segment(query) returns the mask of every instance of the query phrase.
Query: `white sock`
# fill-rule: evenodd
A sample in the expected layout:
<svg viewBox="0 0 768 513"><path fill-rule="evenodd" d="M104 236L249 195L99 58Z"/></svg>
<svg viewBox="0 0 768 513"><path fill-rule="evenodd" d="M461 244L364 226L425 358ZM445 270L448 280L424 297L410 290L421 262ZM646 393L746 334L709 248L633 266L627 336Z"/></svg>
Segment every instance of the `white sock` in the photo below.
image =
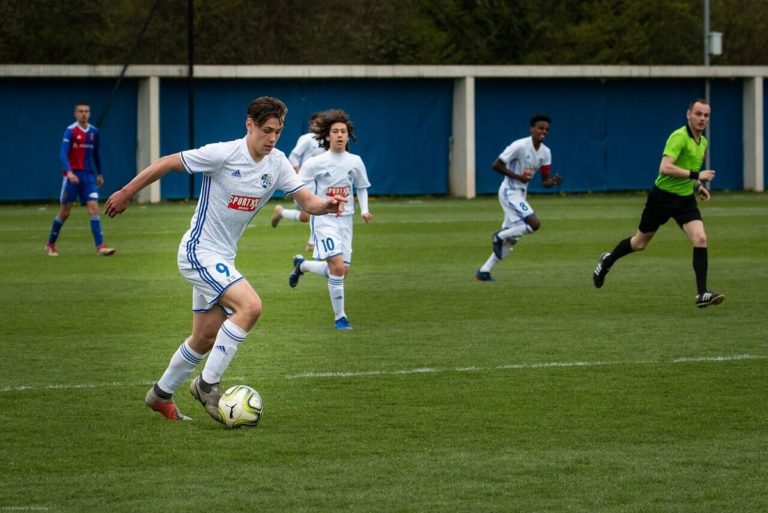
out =
<svg viewBox="0 0 768 513"><path fill-rule="evenodd" d="M319 275L325 277L329 276L327 263L324 261L305 261L301 264L300 268L302 272L308 272Z"/></svg>
<svg viewBox="0 0 768 513"><path fill-rule="evenodd" d="M501 261L492 253L485 263L480 267L479 272L491 272L494 267L497 263Z"/></svg>
<svg viewBox="0 0 768 513"><path fill-rule="evenodd" d="M501 253L502 255L502 259L506 258L509 253L513 250L513 245L512 241L508 240L504 240L502 245L502 249ZM515 240L514 243L517 243L517 240Z"/></svg>
<svg viewBox="0 0 768 513"><path fill-rule="evenodd" d="M344 277L331 275L329 273L328 278L328 288L332 306L336 320L346 316L344 308Z"/></svg>
<svg viewBox="0 0 768 513"><path fill-rule="evenodd" d="M234 357L240 343L247 337L247 332L243 330L228 318L222 325L218 333L212 349L209 355L202 373L202 377L205 382L211 384L219 383L223 374Z"/></svg>
<svg viewBox="0 0 768 513"><path fill-rule="evenodd" d="M204 355L196 352L188 345L188 339L181 344L172 357L167 368L157 384L160 389L172 395L176 390L192 372L197 365L202 361Z"/></svg>
<svg viewBox="0 0 768 513"><path fill-rule="evenodd" d="M502 259L506 258L509 253L513 250L513 245L510 241L506 240L502 242L502 252L501 250L502 257L501 259L497 258L495 254L491 252L491 254L487 260L481 267L479 270L481 272L490 272Z"/></svg>
<svg viewBox="0 0 768 513"><path fill-rule="evenodd" d="M281 216L283 218L289 219L295 221L299 221L300 213L300 211L296 209L283 209Z"/></svg>
<svg viewBox="0 0 768 513"><path fill-rule="evenodd" d="M498 233L497 236L502 239L505 240L512 238L520 237L529 233L533 233L533 229L525 222L519 222L511 227L503 230Z"/></svg>

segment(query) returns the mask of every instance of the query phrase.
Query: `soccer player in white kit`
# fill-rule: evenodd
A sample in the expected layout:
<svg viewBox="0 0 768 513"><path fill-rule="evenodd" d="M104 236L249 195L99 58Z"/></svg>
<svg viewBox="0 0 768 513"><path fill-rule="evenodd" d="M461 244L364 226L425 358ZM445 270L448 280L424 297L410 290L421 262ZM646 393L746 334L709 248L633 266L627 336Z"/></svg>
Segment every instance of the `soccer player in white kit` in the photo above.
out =
<svg viewBox="0 0 768 513"><path fill-rule="evenodd" d="M315 112L310 116L309 132L302 135L298 138L294 148L288 156L289 160L298 174L302 165L307 159L320 154L326 151L316 137L322 118L322 112ZM294 209L286 209L280 205L275 205L271 220L271 226L276 229L281 219L286 218L295 221L305 223L309 221L310 215L305 211L298 208ZM306 251L313 251L314 245L311 233L310 237L306 245Z"/></svg>
<svg viewBox="0 0 768 513"><path fill-rule="evenodd" d="M331 110L324 113L318 138L328 151L305 162L298 174L302 181L311 184L315 193L324 198L338 197L349 199L340 216L311 216L312 231L315 244L313 261L307 261L300 255L296 255L293 261L294 269L289 278L289 286L296 287L300 277L307 271L326 278L334 316L335 329L346 330L351 329L345 310L344 282L352 259L353 216L355 212L353 194L357 195L362 218L367 224L373 219L368 207L368 189L370 184L362 158L347 151L350 138L354 140L354 127L347 114L341 110Z"/></svg>
<svg viewBox="0 0 768 513"><path fill-rule="evenodd" d="M475 278L479 281L494 281L490 271L512 251L512 247L524 235L537 231L540 227L540 221L527 201L527 185L537 171L541 172L543 187L548 188L560 184L562 180L559 174L550 177L551 159L551 151L543 142L548 135L551 122L549 116L538 114L530 118L530 136L516 140L506 147L492 165L492 169L505 176L498 191L499 201L505 215L501 230L494 232L492 236L492 253L476 273Z"/></svg>
<svg viewBox="0 0 768 513"><path fill-rule="evenodd" d="M237 243L251 220L278 189L294 197L305 210L316 215L342 212L344 200L328 196L321 198L313 194L298 177L284 154L274 147L283 128L287 107L277 98L263 97L256 99L249 105L245 122L247 133L242 139L212 144L163 157L151 164L121 189L110 196L105 205L105 213L112 218L126 210L132 197L142 189L172 171L203 174L200 197L188 230L182 238L178 252L178 267L183 277L192 284L193 332L177 349L163 375L148 392L145 399L146 405L171 420L186 420L173 401L173 394L210 351L202 373L191 382L190 391L212 418L221 422L217 407L220 396L219 382L237 350L257 321L262 311L261 298L235 267Z"/></svg>

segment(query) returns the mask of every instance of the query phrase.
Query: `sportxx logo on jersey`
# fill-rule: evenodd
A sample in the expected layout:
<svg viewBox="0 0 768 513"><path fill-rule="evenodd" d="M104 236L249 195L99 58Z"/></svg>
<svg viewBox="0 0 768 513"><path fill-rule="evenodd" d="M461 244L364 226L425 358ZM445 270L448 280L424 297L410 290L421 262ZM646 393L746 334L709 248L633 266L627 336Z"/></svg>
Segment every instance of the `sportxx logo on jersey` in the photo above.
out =
<svg viewBox="0 0 768 513"><path fill-rule="evenodd" d="M336 196L345 198L349 196L350 190L350 186L334 186L326 188L326 195L331 196Z"/></svg>
<svg viewBox="0 0 768 513"><path fill-rule="evenodd" d="M260 199L259 197L242 196L233 194L229 196L228 208L236 210L243 211L251 212L255 210Z"/></svg>

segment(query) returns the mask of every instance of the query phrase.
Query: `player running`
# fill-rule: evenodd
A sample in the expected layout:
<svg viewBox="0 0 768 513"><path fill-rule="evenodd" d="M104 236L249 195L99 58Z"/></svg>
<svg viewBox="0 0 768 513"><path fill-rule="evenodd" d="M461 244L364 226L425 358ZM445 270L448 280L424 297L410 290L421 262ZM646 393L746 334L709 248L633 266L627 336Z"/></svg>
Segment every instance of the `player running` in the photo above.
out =
<svg viewBox="0 0 768 513"><path fill-rule="evenodd" d="M322 120L322 112L315 112L310 116L309 132L304 134L299 137L295 145L288 158L297 173L300 171L301 167L306 160L314 156L319 155L326 151L316 136ZM283 218L299 222L305 223L309 222L310 215L299 208L291 209L286 209L281 205L275 205L271 220L271 226L275 229ZM305 248L309 252L313 251L314 245L311 232L310 236Z"/></svg>
<svg viewBox="0 0 768 513"><path fill-rule="evenodd" d="M350 199L341 216L312 216L311 220L314 243L314 261L307 261L300 255L295 256L293 261L294 269L289 278L289 286L296 287L300 277L306 272L311 272L327 279L333 313L335 329L346 330L351 329L345 310L344 282L351 265L354 205L353 194L357 194L363 220L368 223L373 219L368 207L368 189L370 184L362 158L347 151L350 139L354 140L354 127L346 112L337 109L324 112L322 124L317 136L324 148L329 151L305 161L299 174L302 181L312 184L314 192L324 198L340 197Z"/></svg>
<svg viewBox="0 0 768 513"><path fill-rule="evenodd" d="M245 123L247 133L243 139L213 144L163 157L150 165L106 201L105 213L112 217L126 210L132 197L142 189L172 171L203 174L200 197L190 224L179 245L177 262L180 273L193 286L192 309L192 333L177 349L163 375L146 394L146 405L171 420L185 420L173 401L173 394L208 353L202 373L191 382L190 391L213 419L221 422L217 406L220 396L219 381L242 343L261 315L263 301L235 266L237 244L251 220L278 189L294 197L305 210L315 215L342 212L345 200L329 196L321 198L311 193L299 179L284 154L274 147L283 129L287 107L277 98L262 97L250 102Z"/></svg>
<svg viewBox="0 0 768 513"><path fill-rule="evenodd" d="M495 281L491 274L492 269L512 251L512 247L522 236L539 230L541 223L527 200L527 191L528 183L535 175L537 171L541 171L542 183L545 188L550 188L561 183L562 179L558 173L550 177L551 159L551 151L543 142L549 134L551 120L547 115L540 114L530 117L530 136L516 140L506 147L492 165L493 170L505 176L500 186L498 194L500 204L505 215L501 230L492 233L492 253L475 274L476 281Z"/></svg>

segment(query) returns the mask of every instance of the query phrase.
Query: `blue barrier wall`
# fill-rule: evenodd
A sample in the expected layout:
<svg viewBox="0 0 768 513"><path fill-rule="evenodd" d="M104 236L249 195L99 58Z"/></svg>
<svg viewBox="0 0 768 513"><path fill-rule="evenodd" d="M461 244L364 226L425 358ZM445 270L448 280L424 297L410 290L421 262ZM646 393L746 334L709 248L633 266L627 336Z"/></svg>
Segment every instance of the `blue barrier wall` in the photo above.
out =
<svg viewBox="0 0 768 513"><path fill-rule="evenodd" d="M542 112L552 117L551 132L546 142L553 154L553 170L563 175L563 182L557 190L574 192L649 189L657 175L663 149L669 133L686 124L685 112L690 99L704 95L704 83L700 80L505 80L477 81L476 119L477 123L476 180L478 194L491 194L497 192L502 176L491 170L491 165L506 146L516 139L529 136L529 116ZM711 88L712 118L710 130L711 166L718 171L715 189L743 189L741 81L713 81ZM533 192L545 192L538 177L529 189Z"/></svg>
<svg viewBox="0 0 768 513"><path fill-rule="evenodd" d="M528 135L528 119L534 112L545 112L554 119L548 143L553 152L553 169L563 175L564 183L557 189L570 192L648 189L655 178L666 136L685 122L685 109L690 98L703 95L704 83L698 79L476 79L476 181L478 194L495 194L501 178L489 166L510 141ZM246 106L255 97L268 94L283 99L289 107L288 121L277 147L288 154L300 134L304 133L310 113L332 107L345 108L355 122L358 140L350 150L362 156L368 168L374 195L447 195L454 79L234 79L220 80L200 79L195 82L195 145L243 137ZM93 123L97 121L114 86L114 79L72 79L0 78L0 106L9 118L0 130L0 201L57 200L61 184L58 150L64 128L72 122L75 101L91 102ZM742 80L717 79L710 82L713 109L710 133L711 163L718 173L714 189L738 190L743 188ZM125 79L114 97L102 127L102 158L106 183L100 192L102 199L131 179L136 170L137 79ZM188 148L186 79L160 79L161 155ZM186 198L189 193L189 176L181 173L163 178L162 197L166 199ZM531 187L532 192L544 192L537 180ZM764 102L765 114L768 118L768 102Z"/></svg>
<svg viewBox="0 0 768 513"><path fill-rule="evenodd" d="M245 120L247 107L251 100L259 96L274 96L285 102L289 110L285 128L277 147L287 154L291 151L298 137L307 131L308 119L313 112L330 108L343 108L353 120L357 142L351 142L350 151L361 156L366 166L372 185L369 193L383 195L447 194L453 81L449 80L214 80L198 82L195 89L195 145L239 138L245 134ZM164 80L161 89L161 154L172 153L188 147L186 82L182 80ZM184 175L164 177L162 194L165 199L188 197L189 177ZM195 187L199 192L199 180Z"/></svg>
<svg viewBox="0 0 768 513"><path fill-rule="evenodd" d="M74 106L78 101L91 104L91 123L95 124L104 108L114 84L114 79L2 79L0 83L0 111L6 113L6 122L0 126L0 139L2 146L0 153L0 201L35 200L58 200L62 183L58 154L64 131L74 120ZM137 81L126 80L113 99L102 127L101 160L106 183L99 193L104 198L135 175L137 114L136 109Z"/></svg>

